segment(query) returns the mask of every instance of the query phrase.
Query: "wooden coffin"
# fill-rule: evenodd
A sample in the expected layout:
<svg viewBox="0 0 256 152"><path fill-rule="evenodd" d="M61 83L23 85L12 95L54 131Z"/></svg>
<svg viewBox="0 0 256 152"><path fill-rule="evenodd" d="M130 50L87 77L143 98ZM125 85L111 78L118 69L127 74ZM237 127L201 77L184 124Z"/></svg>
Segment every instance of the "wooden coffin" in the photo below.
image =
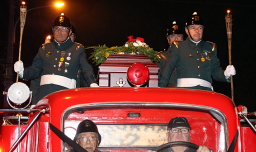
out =
<svg viewBox="0 0 256 152"><path fill-rule="evenodd" d="M133 86L127 79L127 71L128 69L133 63L140 62L144 64L148 67L150 75L149 77L149 81L144 85L141 86L150 87L158 87L158 66L151 61L146 55L142 55L124 54L113 54L108 57L106 61L99 66L99 86L102 87L119 87L118 82L119 84L119 79L122 78L125 83L122 87L133 87Z"/></svg>

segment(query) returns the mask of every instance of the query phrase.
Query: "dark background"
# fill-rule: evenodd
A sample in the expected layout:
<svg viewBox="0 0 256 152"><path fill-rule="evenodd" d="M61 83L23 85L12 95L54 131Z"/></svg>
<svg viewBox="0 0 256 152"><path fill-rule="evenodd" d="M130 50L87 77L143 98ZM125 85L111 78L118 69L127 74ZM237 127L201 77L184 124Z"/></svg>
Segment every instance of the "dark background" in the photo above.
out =
<svg viewBox="0 0 256 152"><path fill-rule="evenodd" d="M218 50L218 56L220 60L222 69L225 69L228 64L228 47L225 20L226 10L230 9L233 17L232 64L236 67L237 74L234 78L234 97L236 105L244 105L248 107L249 111L255 111L256 104L255 73L256 64L255 57L256 53L255 50L254 37L256 33L255 27L256 19L256 2L232 0L225 1L223 0L196 0L192 1L188 0L93 0L66 0L63 8L48 7L35 9L28 12L23 37L21 60L25 63L25 67L30 66L39 48L44 41L47 35L51 34L51 27L55 18L63 12L70 19L76 30L77 36L76 42L82 43L85 47L105 44L110 47L124 45L128 36L132 35L135 37L143 37L148 45L156 51L162 51L167 45L166 35L166 30L175 19L183 28L187 18L195 11L203 18L205 26L203 39L206 41L211 41L217 44ZM0 59L5 59L7 51L8 26L9 14L9 0L1 0L0 5L0 53L1 51ZM215 91L231 97L230 84L221 82L214 81L213 86ZM55 1L45 0L27 0L27 9L38 7L52 5ZM16 30L16 42L14 45L14 54L13 61L18 61L19 36L19 21ZM15 10L14 24L19 16L19 10L20 0L15 0ZM1 65L1 91L4 91L4 78L5 68ZM97 68L95 64L91 63L94 67L95 73L97 73ZM0 102L3 103L4 96L0 96ZM90 56L91 50L87 50L87 56Z"/></svg>

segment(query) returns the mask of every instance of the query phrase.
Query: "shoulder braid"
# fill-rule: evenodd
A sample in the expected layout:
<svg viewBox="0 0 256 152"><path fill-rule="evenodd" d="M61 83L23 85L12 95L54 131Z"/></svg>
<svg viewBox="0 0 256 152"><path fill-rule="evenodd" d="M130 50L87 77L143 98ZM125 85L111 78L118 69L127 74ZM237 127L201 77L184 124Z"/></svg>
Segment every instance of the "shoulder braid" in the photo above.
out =
<svg viewBox="0 0 256 152"><path fill-rule="evenodd" d="M167 58L160 52L159 51L159 55L167 61Z"/></svg>
<svg viewBox="0 0 256 152"><path fill-rule="evenodd" d="M77 50L82 46L84 46L82 44L75 42L77 45L76 50Z"/></svg>
<svg viewBox="0 0 256 152"><path fill-rule="evenodd" d="M178 41L174 41L173 44L175 44L175 45L179 50L179 46Z"/></svg>
<svg viewBox="0 0 256 152"><path fill-rule="evenodd" d="M205 41L212 44L213 46L212 51L214 51L216 47L216 44L212 42L208 41Z"/></svg>
<svg viewBox="0 0 256 152"><path fill-rule="evenodd" d="M45 43L41 45L42 50L45 50Z"/></svg>

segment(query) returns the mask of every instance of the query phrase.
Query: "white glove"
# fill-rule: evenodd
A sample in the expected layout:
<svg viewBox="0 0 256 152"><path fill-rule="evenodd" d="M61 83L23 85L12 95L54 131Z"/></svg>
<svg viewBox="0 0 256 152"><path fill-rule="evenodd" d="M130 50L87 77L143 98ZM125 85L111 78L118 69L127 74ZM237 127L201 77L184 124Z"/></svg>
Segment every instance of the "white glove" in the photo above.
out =
<svg viewBox="0 0 256 152"><path fill-rule="evenodd" d="M231 75L235 75L236 73L236 71L233 65L228 65L225 71L224 70L224 74L227 80L229 78L230 76Z"/></svg>
<svg viewBox="0 0 256 152"><path fill-rule="evenodd" d="M22 78L23 76L24 69L23 62L21 61L16 61L14 65L14 70L17 74L18 71L20 76L21 75Z"/></svg>
<svg viewBox="0 0 256 152"><path fill-rule="evenodd" d="M94 83L90 84L90 87L99 87L98 84Z"/></svg>

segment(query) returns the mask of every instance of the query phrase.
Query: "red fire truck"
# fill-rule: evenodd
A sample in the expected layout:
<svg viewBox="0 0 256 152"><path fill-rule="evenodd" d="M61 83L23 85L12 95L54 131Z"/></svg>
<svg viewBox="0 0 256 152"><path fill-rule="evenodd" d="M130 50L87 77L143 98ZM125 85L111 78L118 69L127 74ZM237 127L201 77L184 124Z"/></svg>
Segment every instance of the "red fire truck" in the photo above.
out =
<svg viewBox="0 0 256 152"><path fill-rule="evenodd" d="M115 152L128 151L145 152L149 150L157 151L157 147L167 143L166 134L166 128L169 121L175 117L186 117L191 126L191 143L198 145L204 145L216 152L251 152L256 151L255 140L256 142L255 124L249 122L247 115L255 113L248 113L245 106L235 106L229 97L215 92L174 88L140 87L100 87L98 88L86 88L68 89L53 93L45 97L32 109L17 109L13 111L21 113L27 112L30 116L16 116L20 123L15 125L8 123L8 118L5 118L2 127L2 137L0 145L2 152L12 151L19 152L64 152L72 147L61 137L55 134L51 126L55 126L60 133L72 140L74 138L78 124L85 119L89 119L96 123L102 138L99 150ZM3 112L8 112L8 110L0 110Z"/></svg>

